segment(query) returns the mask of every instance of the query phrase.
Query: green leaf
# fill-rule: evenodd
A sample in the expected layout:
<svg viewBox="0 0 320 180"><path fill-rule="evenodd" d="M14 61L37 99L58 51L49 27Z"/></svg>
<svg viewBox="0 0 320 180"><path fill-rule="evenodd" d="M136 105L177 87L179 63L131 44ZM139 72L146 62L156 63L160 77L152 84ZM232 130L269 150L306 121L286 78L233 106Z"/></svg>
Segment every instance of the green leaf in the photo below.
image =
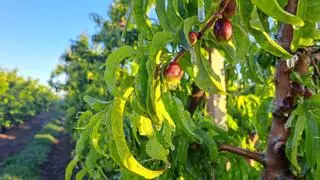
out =
<svg viewBox="0 0 320 180"><path fill-rule="evenodd" d="M306 24L302 27L294 30L294 34L293 39L291 45L291 49L296 52L297 48L310 46L314 44L314 40L319 39L320 39L320 30L316 29L316 25L317 21L320 21L320 16L318 11L317 11L320 7L320 1L316 0L299 0L298 3L297 11L296 15L302 19L305 23Z"/></svg>
<svg viewBox="0 0 320 180"><path fill-rule="evenodd" d="M244 24L244 28L247 30L251 29L250 28L250 25L249 20L250 20L249 16L250 17L254 7L252 3L250 2L252 1L248 1L243 0L239 1L238 0L239 12L240 18L242 23Z"/></svg>
<svg viewBox="0 0 320 180"><path fill-rule="evenodd" d="M295 119L301 110L301 106L300 104L297 108L297 109L294 110L290 115L285 125L285 128L291 128L292 126L292 124Z"/></svg>
<svg viewBox="0 0 320 180"><path fill-rule="evenodd" d="M167 13L170 24L171 22L172 27L178 27L183 21L183 19L178 15L174 9L172 2L173 1L168 1L167 4L168 4L167 9Z"/></svg>
<svg viewBox="0 0 320 180"><path fill-rule="evenodd" d="M158 130L154 131L158 141L161 143L164 148L171 148L172 151L173 149L174 151L175 147L172 142L172 140L174 133L174 129L172 129L167 121L165 121L162 126L160 130Z"/></svg>
<svg viewBox="0 0 320 180"><path fill-rule="evenodd" d="M262 24L261 24L259 16L257 11L256 8L254 8L250 16L251 18L249 22L251 27L250 32L255 38L256 40L263 49L279 57L287 58L288 59L292 57L293 56L284 49L275 41L273 40L265 30Z"/></svg>
<svg viewBox="0 0 320 180"><path fill-rule="evenodd" d="M117 83L117 78L116 71L120 64L123 60L132 56L134 52L134 50L132 47L128 46L122 46L122 47L112 52L113 53L108 56L106 63L105 77L105 81L110 92L114 94Z"/></svg>
<svg viewBox="0 0 320 180"><path fill-rule="evenodd" d="M154 133L151 120L148 118L144 116L141 116L141 115L137 117L138 119L138 125L137 123L139 134L142 136L146 136L150 137L154 136Z"/></svg>
<svg viewBox="0 0 320 180"><path fill-rule="evenodd" d="M165 170L160 170L154 171L146 168L139 163L134 157L130 151L130 150L126 142L125 134L123 128L123 117L126 101L120 98L116 97L115 97L112 108L111 113L112 130L113 134L113 138L114 138L118 154L122 164L130 171L142 176L145 178L150 179L155 178L161 175L164 171Z"/></svg>
<svg viewBox="0 0 320 180"><path fill-rule="evenodd" d="M292 56L278 44L271 38L265 30L260 20L260 18L255 7L254 7L250 1L239 1L238 4L241 23L240 24L245 26L241 26L252 35L253 35L256 41L264 50L269 52L275 55L276 56L286 58L291 58Z"/></svg>
<svg viewBox="0 0 320 180"><path fill-rule="evenodd" d="M151 45L149 49L149 58L147 63L148 79L148 86L149 84L148 95L147 108L149 115L157 124L160 127L164 119L166 119L170 125L174 128L174 124L171 118L164 107L161 97L161 89L160 78L154 73L157 73L156 67L160 64L161 49L167 44L172 41L174 40L173 36L171 33L165 32L159 32L154 35L154 36L152 40Z"/></svg>
<svg viewBox="0 0 320 180"><path fill-rule="evenodd" d="M76 175L76 180L83 180L84 176L87 174L87 170L84 168L80 170Z"/></svg>
<svg viewBox="0 0 320 180"><path fill-rule="evenodd" d="M85 129L89 126L88 123L89 121L90 123L90 119L93 114L91 111L84 111L86 112L81 112L79 117L77 121L77 125L76 125L75 129L81 130Z"/></svg>
<svg viewBox="0 0 320 180"><path fill-rule="evenodd" d="M264 83L264 79L261 76L262 72L261 74L260 67L257 65L256 58L253 57L255 56L249 56L251 57L247 57L246 60L249 71L251 75L251 78L258 83L262 84Z"/></svg>
<svg viewBox="0 0 320 180"><path fill-rule="evenodd" d="M173 119L178 129L191 138L198 141L202 141L202 138L195 132L197 128L192 119L188 111L184 110L184 107L180 99L176 98L177 97L172 96L168 93L167 93L163 96L163 100L165 104L165 107L170 115Z"/></svg>
<svg viewBox="0 0 320 180"><path fill-rule="evenodd" d="M172 118L168 112L167 111L163 102L161 89L160 80L158 79L153 83L155 83L154 88L155 92L154 96L151 97L154 98L154 109L158 118L162 124L163 119L166 119L170 126L171 127L174 129L175 129L175 124Z"/></svg>
<svg viewBox="0 0 320 180"><path fill-rule="evenodd" d="M302 137L302 133L305 127L306 123L306 116L303 110L299 115L297 121L294 127L293 137L292 142L291 148L292 150L290 156L290 160L292 164L296 169L300 171L301 169L300 165L299 164L297 159L298 153L298 149L299 143Z"/></svg>
<svg viewBox="0 0 320 180"><path fill-rule="evenodd" d="M318 125L314 118L307 112L306 111L308 119L306 122L305 131L305 132L305 155L310 167L313 167L316 163L317 161L318 151L320 147L319 140L319 130Z"/></svg>
<svg viewBox="0 0 320 180"><path fill-rule="evenodd" d="M249 179L248 174L248 170L247 166L248 168L248 164L244 159L240 159L242 160L238 161L239 167L241 172L242 178L243 179Z"/></svg>
<svg viewBox="0 0 320 180"><path fill-rule="evenodd" d="M317 94L316 94L312 96L304 102L307 103L305 104L312 106L320 108L320 93L319 93Z"/></svg>
<svg viewBox="0 0 320 180"><path fill-rule="evenodd" d="M86 112L86 116L85 114L86 118L89 118L89 120L87 124L83 127L79 127L75 129L85 129L92 128L96 123L99 119L98 114L100 113L98 113L94 115L93 116L91 112L87 114ZM91 116L90 118L88 117Z"/></svg>
<svg viewBox="0 0 320 180"><path fill-rule="evenodd" d="M227 121L228 127L235 131L236 131L240 128L239 127L236 121L234 120L233 120L232 116L228 114L227 117Z"/></svg>
<svg viewBox="0 0 320 180"><path fill-rule="evenodd" d="M194 72L195 79L195 83L203 90L210 93L217 94L215 93L220 93L225 94L225 92L221 84L219 76L215 74L209 63L209 61L203 58L200 51L200 48L196 43L195 48L195 64L193 72Z"/></svg>
<svg viewBox="0 0 320 180"><path fill-rule="evenodd" d="M145 32L149 31L151 27L151 23L147 16L146 7L145 9L144 2L146 1L142 0L133 0L132 2L131 0L132 6L132 8L133 16L139 29L140 30L144 32Z"/></svg>
<svg viewBox="0 0 320 180"><path fill-rule="evenodd" d="M179 64L183 71L187 73L191 78L194 78L193 65L190 61L190 55L186 53L185 55L180 58L179 63Z"/></svg>
<svg viewBox="0 0 320 180"><path fill-rule="evenodd" d="M117 150L116 144L114 139L113 139L111 140L110 140L108 144L108 148L110 153L110 156L112 159L118 166L123 167L125 166L122 163L118 153Z"/></svg>
<svg viewBox="0 0 320 180"><path fill-rule="evenodd" d="M174 167L180 167L182 169L184 168L186 163L187 163L188 155L189 144L188 143L188 139L182 136L177 136L174 143L176 148L173 152L173 156L174 158L172 163Z"/></svg>
<svg viewBox="0 0 320 180"><path fill-rule="evenodd" d="M146 111L146 107L143 107L140 102L136 94L133 94L130 99L130 107L132 108L135 113L146 116L148 115Z"/></svg>
<svg viewBox="0 0 320 180"><path fill-rule="evenodd" d="M101 126L101 122L104 120L106 121L110 121L110 120L106 114L106 110L105 110L96 114L95 117L98 119L96 123L93 127L91 135L91 139L92 145L96 151L97 152L103 156L109 158L109 155L103 152L99 144L100 135L99 130Z"/></svg>
<svg viewBox="0 0 320 180"><path fill-rule="evenodd" d="M197 125L197 126L211 130L218 134L225 139L231 140L230 139L230 137L229 133L225 130L221 128L215 124L212 123L213 120L211 118L207 117L202 117L202 118L198 124Z"/></svg>
<svg viewBox="0 0 320 180"><path fill-rule="evenodd" d="M88 174L92 177L99 176L99 174L96 167L97 161L99 158L98 154L97 153L97 152L92 149L90 149L88 154L86 154L85 165L86 169L87 167Z"/></svg>
<svg viewBox="0 0 320 180"><path fill-rule="evenodd" d="M314 174L313 175L313 179L319 179L320 177L320 169L319 164L320 166L320 162L318 159L317 165L318 163L317 168Z"/></svg>
<svg viewBox="0 0 320 180"><path fill-rule="evenodd" d="M167 164L171 164L168 161L167 157L169 153L169 151L162 146L158 141L156 137L153 137L147 141L146 147L146 151L147 153L151 158L164 161Z"/></svg>
<svg viewBox="0 0 320 180"><path fill-rule="evenodd" d="M149 49L149 58L147 63L147 67L149 75L149 77L154 77L154 72L152 73L151 74L150 70L155 70L157 63L160 63L156 61L156 56L157 56L159 51L166 45L172 41L174 40L174 36L171 33L167 32L157 32L154 36L152 40L151 45Z"/></svg>
<svg viewBox="0 0 320 180"><path fill-rule="evenodd" d="M134 112L130 115L129 120L130 118L131 122L132 134L134 138L139 145L141 145L141 142L139 137L138 136L138 126L140 122L140 115Z"/></svg>
<svg viewBox="0 0 320 180"><path fill-rule="evenodd" d="M78 160L78 158L76 155L68 164L66 168L65 175L65 180L71 180L72 174L73 174L73 170L77 164Z"/></svg>
<svg viewBox="0 0 320 180"><path fill-rule="evenodd" d="M97 111L99 111L105 108L111 104L111 102L109 101L105 101L94 98L90 96L86 95L87 96L83 96L85 97L83 98L86 103L93 109Z"/></svg>
<svg viewBox="0 0 320 180"><path fill-rule="evenodd" d="M76 143L75 151L78 156L81 157L85 151L86 149L87 151L87 147L90 146L90 133L89 129L86 129L86 130L82 132Z"/></svg>
<svg viewBox="0 0 320 180"><path fill-rule="evenodd" d="M172 26L169 19L166 11L165 10L165 1L161 0L156 0L156 5L155 9L159 20L160 24L164 31L170 32L174 33L175 31L175 30Z"/></svg>
<svg viewBox="0 0 320 180"><path fill-rule="evenodd" d="M280 7L277 0L252 0L252 3L260 9L261 11L277 20L285 23L290 24L297 26L303 26L304 24L304 22L298 17L285 11L285 10Z"/></svg>
<svg viewBox="0 0 320 180"><path fill-rule="evenodd" d="M229 50L230 51L225 51L226 53L224 54L231 54L232 60L229 62L240 62L246 58L251 46L252 46L252 41L248 38L250 38L250 35L248 31L246 31L244 27L239 23L241 22L233 22L233 34L232 43L235 45L233 46L229 45L230 43L226 44L222 44L220 43L222 46L226 46L224 48Z"/></svg>
<svg viewBox="0 0 320 180"><path fill-rule="evenodd" d="M203 142L208 151L209 157L208 161L215 161L217 159L218 155L218 148L216 143L212 137L206 132L202 130L200 130L197 132L203 140Z"/></svg>
<svg viewBox="0 0 320 180"><path fill-rule="evenodd" d="M134 92L137 98L138 102L136 102L137 106L141 106L140 111L143 111L141 112L146 113L146 106L148 87L148 73L146 65L147 61L146 59L145 59L140 60L140 61L138 73L136 75L134 84L135 90Z"/></svg>
<svg viewBox="0 0 320 180"><path fill-rule="evenodd" d="M223 43L219 42L216 41L214 36L212 35L214 34L209 34L208 36L208 40L206 37L205 42L206 40L209 46L209 47L213 48L219 51L220 54L228 60L231 64L236 64L234 63L239 62L239 58L241 57L237 57L237 53L235 48L232 44L231 42L227 43ZM244 41L243 39L239 40L240 41Z"/></svg>

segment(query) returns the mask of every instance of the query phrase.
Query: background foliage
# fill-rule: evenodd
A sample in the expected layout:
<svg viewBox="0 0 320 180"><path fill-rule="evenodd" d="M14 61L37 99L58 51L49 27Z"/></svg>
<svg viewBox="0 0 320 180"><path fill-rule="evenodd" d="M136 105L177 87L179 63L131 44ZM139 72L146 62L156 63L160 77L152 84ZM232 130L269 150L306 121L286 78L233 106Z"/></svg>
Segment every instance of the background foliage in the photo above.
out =
<svg viewBox="0 0 320 180"><path fill-rule="evenodd" d="M17 70L8 71L8 70L0 69L0 126L6 128L28 121L33 117L42 111L46 111L54 105L58 101L58 97L47 87L39 84L37 80L28 79L18 76Z"/></svg>

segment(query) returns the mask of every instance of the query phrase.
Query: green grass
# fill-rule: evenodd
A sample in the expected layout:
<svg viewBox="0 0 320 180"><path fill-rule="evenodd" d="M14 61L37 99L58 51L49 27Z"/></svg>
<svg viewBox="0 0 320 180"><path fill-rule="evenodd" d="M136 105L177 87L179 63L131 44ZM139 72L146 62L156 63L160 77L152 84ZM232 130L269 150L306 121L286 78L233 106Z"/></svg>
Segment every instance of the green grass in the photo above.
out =
<svg viewBox="0 0 320 180"><path fill-rule="evenodd" d="M34 136L34 137L27 145L24 149L17 154L6 159L1 169L0 176L0 180L21 180L19 179L28 180L33 180L40 179L41 168L40 167L45 161L49 152L51 151L52 145L58 141L56 139L63 130L61 121L57 120L53 120L44 126L42 130Z"/></svg>

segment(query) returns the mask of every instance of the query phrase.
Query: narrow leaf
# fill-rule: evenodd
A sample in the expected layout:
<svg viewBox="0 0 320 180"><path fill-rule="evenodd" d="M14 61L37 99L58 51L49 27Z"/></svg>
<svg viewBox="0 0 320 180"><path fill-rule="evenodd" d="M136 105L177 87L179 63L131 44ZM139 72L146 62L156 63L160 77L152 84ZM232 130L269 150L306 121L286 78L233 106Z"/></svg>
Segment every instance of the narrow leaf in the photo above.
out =
<svg viewBox="0 0 320 180"><path fill-rule="evenodd" d="M78 160L78 158L76 155L68 164L66 168L65 176L65 180L71 180L72 174L73 174L73 170L77 164Z"/></svg>
<svg viewBox="0 0 320 180"><path fill-rule="evenodd" d="M117 80L116 71L119 66L120 68L120 63L125 59L133 55L134 50L132 47L128 46L122 46L122 47L114 51L113 52L113 53L109 55L107 60L106 63L105 77L105 81L109 90L111 93L115 93L114 91L116 87Z"/></svg>
<svg viewBox="0 0 320 180"><path fill-rule="evenodd" d="M306 118L305 113L301 113L303 114L299 114L297 121L294 128L292 143L291 147L292 149L290 156L290 160L293 166L300 171L301 169L300 165L299 164L297 159L298 153L298 149L299 143L302 137L302 133L305 127Z"/></svg>
<svg viewBox="0 0 320 180"><path fill-rule="evenodd" d="M165 8L165 1L163 0L156 0L156 8L155 8L160 24L164 31L171 32L175 32L175 29L172 27L166 11Z"/></svg>
<svg viewBox="0 0 320 180"><path fill-rule="evenodd" d="M122 163L128 170L144 177L145 178L150 179L155 178L161 175L164 171L165 170L160 170L154 171L146 168L139 163L134 157L130 151L130 150L126 142L125 134L123 128L123 117L126 101L123 100L117 97L114 100L114 102L111 113L112 129L114 139L119 157Z"/></svg>
<svg viewBox="0 0 320 180"><path fill-rule="evenodd" d="M150 20L148 19L146 10L144 4L145 1L143 0L134 0L130 2L132 3L132 9L133 15L137 25L140 30L145 32L149 30L150 30L151 24Z"/></svg>
<svg viewBox="0 0 320 180"><path fill-rule="evenodd" d="M193 71L195 74L195 83L202 89L207 92L215 94L217 93L221 93L223 94L225 93L223 88L221 84L219 76L215 74L209 63L209 61L203 58L200 51L200 48L197 44L195 47L195 56L196 56L194 69Z"/></svg>
<svg viewBox="0 0 320 180"><path fill-rule="evenodd" d="M111 102L100 100L87 95L85 96L83 97L85 98L83 98L86 103L93 109L97 111L99 111L105 108L109 105L110 105Z"/></svg>
<svg viewBox="0 0 320 180"><path fill-rule="evenodd" d="M251 14L250 25L252 28L250 32L252 33L257 41L261 46L262 48L271 53L277 56L286 58L290 58L293 56L284 49L275 41L273 40L265 30L263 26L260 21L256 8L254 8Z"/></svg>
<svg viewBox="0 0 320 180"><path fill-rule="evenodd" d="M149 156L154 159L161 160L168 164L169 164L167 157L169 153L169 151L164 148L158 141L156 137L153 137L147 141L146 147L146 151Z"/></svg>
<svg viewBox="0 0 320 180"><path fill-rule="evenodd" d="M298 17L288 12L281 8L277 0L252 0L252 3L256 6L262 11L268 15L274 18L279 21L289 24L290 24L298 26L303 26L304 24L302 20Z"/></svg>

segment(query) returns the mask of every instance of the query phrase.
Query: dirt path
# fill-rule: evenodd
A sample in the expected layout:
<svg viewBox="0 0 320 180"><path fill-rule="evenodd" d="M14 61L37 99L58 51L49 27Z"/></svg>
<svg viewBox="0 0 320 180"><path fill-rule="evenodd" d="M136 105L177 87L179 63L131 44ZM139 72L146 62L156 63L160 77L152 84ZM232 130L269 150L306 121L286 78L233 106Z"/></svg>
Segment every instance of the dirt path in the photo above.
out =
<svg viewBox="0 0 320 180"><path fill-rule="evenodd" d="M47 160L44 164L42 168L42 179L45 180L64 180L64 177L65 169L68 163L71 159L71 151L72 151L74 147L74 143L71 138L68 134L63 133L59 138L59 139L58 143L53 145L52 149L47 158Z"/></svg>
<svg viewBox="0 0 320 180"><path fill-rule="evenodd" d="M6 134L0 133L0 162L9 156L10 156L18 152L27 144L29 140L33 138L34 134L38 132L43 126L45 124L49 122L54 117L56 113L55 111L50 111L52 112L44 112L40 114L30 121L26 123L8 130Z"/></svg>

